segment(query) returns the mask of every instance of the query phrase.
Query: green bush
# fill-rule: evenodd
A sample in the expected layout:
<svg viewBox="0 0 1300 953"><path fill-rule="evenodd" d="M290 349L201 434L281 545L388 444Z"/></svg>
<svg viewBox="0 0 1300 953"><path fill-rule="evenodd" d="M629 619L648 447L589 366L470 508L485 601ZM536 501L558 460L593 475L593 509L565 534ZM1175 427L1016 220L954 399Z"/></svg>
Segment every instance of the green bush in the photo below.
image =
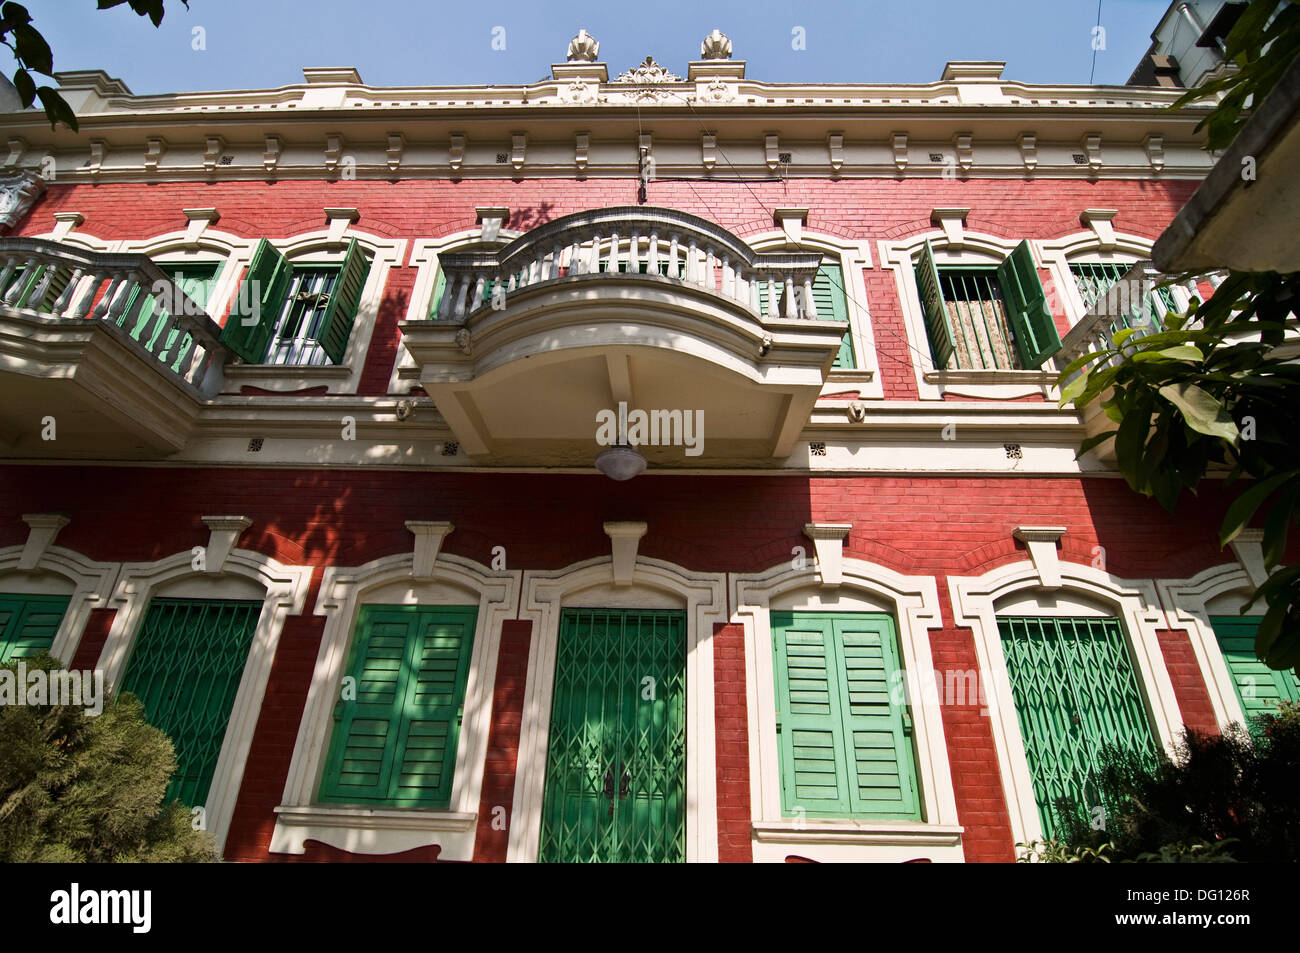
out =
<svg viewBox="0 0 1300 953"><path fill-rule="evenodd" d="M190 810L177 801L164 802L165 792L176 767L173 746L165 734L145 721L143 706L133 695L124 692L98 716L88 716L79 705L0 705L0 862L196 862L217 860L215 844L208 834L192 829ZM57 660L45 656L23 659L27 671L61 668ZM0 667L15 671L16 660Z"/></svg>
<svg viewBox="0 0 1300 953"><path fill-rule="evenodd" d="M1097 791L1104 814L1101 829L1094 829L1094 806L1061 799L1055 804L1059 839L1021 847L1026 859L1044 862L1251 862L1300 860L1300 806L1291 795L1300 783L1300 705L1288 704L1258 719L1255 741L1238 725L1219 736L1186 732L1172 760L1162 755L1155 760L1115 746L1103 749L1100 768L1089 779L1088 789Z"/></svg>

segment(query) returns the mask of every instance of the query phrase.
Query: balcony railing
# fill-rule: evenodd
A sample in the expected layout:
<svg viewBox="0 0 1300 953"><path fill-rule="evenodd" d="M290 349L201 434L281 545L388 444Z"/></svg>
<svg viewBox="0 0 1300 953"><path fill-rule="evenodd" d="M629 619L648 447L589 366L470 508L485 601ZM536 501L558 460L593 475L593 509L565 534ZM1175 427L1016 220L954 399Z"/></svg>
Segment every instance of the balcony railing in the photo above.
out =
<svg viewBox="0 0 1300 953"><path fill-rule="evenodd" d="M439 258L447 282L435 316L440 321L463 323L470 315L499 301L522 289L569 279L609 279L620 274L634 280L660 280L681 286L692 286L717 295L742 308L758 320L818 319L812 288L821 260L821 255L756 252L731 233L695 216L660 208L616 207L565 216L531 230L498 250L447 255Z"/></svg>
<svg viewBox="0 0 1300 953"><path fill-rule="evenodd" d="M1083 354L1112 348L1115 334L1127 329L1134 330L1127 340L1133 341L1163 330L1167 312L1183 312L1188 308L1190 298L1203 296L1197 286L1198 281L1206 281L1216 288L1222 280L1222 275L1214 274L1180 284L1162 285L1166 277L1155 270L1150 261L1134 263L1122 278L1098 296L1085 315L1066 336L1054 358L1057 369L1063 369ZM1090 366L1101 367L1114 362L1114 358Z"/></svg>
<svg viewBox="0 0 1300 953"><path fill-rule="evenodd" d="M216 392L228 351L220 341L220 329L201 306L145 255L100 253L40 239L0 238L0 300L6 308L51 322L96 322L119 342L156 366L161 373L207 397Z"/></svg>

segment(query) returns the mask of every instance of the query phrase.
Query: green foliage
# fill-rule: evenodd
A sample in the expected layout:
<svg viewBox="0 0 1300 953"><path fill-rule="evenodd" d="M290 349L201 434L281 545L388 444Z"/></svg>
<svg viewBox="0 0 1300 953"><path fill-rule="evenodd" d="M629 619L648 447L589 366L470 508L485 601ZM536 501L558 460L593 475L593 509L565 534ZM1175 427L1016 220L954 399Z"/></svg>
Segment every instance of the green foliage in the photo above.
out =
<svg viewBox="0 0 1300 953"><path fill-rule="evenodd" d="M141 703L127 692L97 716L87 716L81 706L0 706L0 862L196 862L217 860L215 845L209 835L192 829L190 809L175 801L164 803L164 795L175 766L173 746L164 733L146 723ZM46 655L23 660L27 670L61 668L60 663ZM0 667L15 671L17 660Z"/></svg>
<svg viewBox="0 0 1300 953"><path fill-rule="evenodd" d="M53 77L53 55L49 44L34 26L30 15L25 7L16 2L4 2L0 7L0 43L10 47L19 66L13 76L13 82L24 108L30 107L38 98L53 130L60 120L75 131L79 129L78 122L72 109L55 88L47 85L38 86L32 76L33 72ZM98 9L108 9L126 3L139 15L149 17L155 27L159 26L164 16L164 0L98 0ZM189 0L180 0L188 8Z"/></svg>
<svg viewBox="0 0 1300 953"><path fill-rule="evenodd" d="M1249 118L1243 114L1248 105L1257 105L1276 84L1300 52L1300 6L1284 0L1253 0L1225 39L1225 57L1237 66L1237 72L1188 91L1169 108L1179 109L1219 93L1225 94L1216 107L1197 127L1197 131L1207 128L1207 149L1222 150L1230 144Z"/></svg>
<svg viewBox="0 0 1300 953"><path fill-rule="evenodd" d="M1300 705L1284 705L1275 713L1259 717L1260 736L1253 742L1239 725L1219 737L1187 733L1172 760L1163 756L1154 762L1113 746L1103 750L1100 767L1090 778L1088 789L1097 791L1105 828L1095 829L1096 805L1076 804L1062 798L1055 806L1061 835L1058 844L1031 845L1037 858L1048 862L1093 861L1175 862L1294 861L1300 859L1300 807L1292 795L1300 781Z"/></svg>
<svg viewBox="0 0 1300 953"><path fill-rule="evenodd" d="M1018 853L1017 862L1026 863L1110 863L1114 850L1114 845L1110 843L1101 843L1095 847L1083 846L1072 846L1053 837L1043 841L1017 843Z"/></svg>

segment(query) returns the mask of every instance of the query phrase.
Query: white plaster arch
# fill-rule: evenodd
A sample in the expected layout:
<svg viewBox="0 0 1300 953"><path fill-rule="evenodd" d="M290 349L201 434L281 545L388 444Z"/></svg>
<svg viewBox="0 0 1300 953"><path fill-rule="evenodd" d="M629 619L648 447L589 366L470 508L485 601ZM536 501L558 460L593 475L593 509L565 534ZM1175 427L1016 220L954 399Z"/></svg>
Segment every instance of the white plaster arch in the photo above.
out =
<svg viewBox="0 0 1300 953"><path fill-rule="evenodd" d="M943 628L937 585L933 576L908 576L863 559L844 557L840 585L826 588L811 560L800 569L787 560L761 573L737 575L732 582L733 620L744 625L754 860L780 862L792 854L820 861L901 862L925 857L933 861L962 862L964 855L939 698L935 689L929 630ZM770 612L774 608L805 611L884 612L896 621L908 704L911 710L922 821L897 821L866 819L791 819L783 816L780 792L780 765L775 714L775 689Z"/></svg>
<svg viewBox="0 0 1300 953"><path fill-rule="evenodd" d="M956 625L971 628L982 677L992 689L988 695L989 716L1014 840L1018 843L1042 839L1042 829L998 628L996 603L1041 589L1040 573L1032 561L1024 560L999 567L976 577L949 576L948 581ZM1126 580L1089 566L1062 560L1058 562L1061 588L1045 592L1066 597L1076 592L1092 604L1111 606L1122 622L1153 736L1168 754L1172 754L1182 726L1181 714L1156 632L1167 626L1154 583L1149 580ZM1073 614L1048 608L1042 615ZM1024 611L1024 600L1017 599L1017 611Z"/></svg>
<svg viewBox="0 0 1300 953"><path fill-rule="evenodd" d="M66 665L70 664L79 644L91 609L106 608L117 581L120 563L92 561L72 550L54 545L45 548L34 570L18 569L24 545L0 548L0 591L34 594L57 594L69 596L69 604L50 649L50 654Z"/></svg>
<svg viewBox="0 0 1300 953"><path fill-rule="evenodd" d="M223 578L240 577L259 586L265 594L205 806L207 827L220 847L224 846L279 638L287 616L302 613L313 570L311 566L285 565L270 557L250 550L234 549L226 559L221 573L194 572L192 551L187 549L155 562L123 563L110 602L117 613L99 660L108 694L114 693L121 682L151 599L157 594L213 598L246 598L250 590L242 581L233 587L223 586Z"/></svg>
<svg viewBox="0 0 1300 953"><path fill-rule="evenodd" d="M1071 327L1083 319L1087 310L1070 269L1071 264L1090 263L1106 263L1129 264L1150 260L1153 241L1130 233L1114 231L1115 243L1112 247L1103 249L1096 231L1089 230L1069 234L1056 239L1031 242L1036 245L1043 265L1049 272ZM1181 307L1186 307L1185 292L1175 286L1174 293Z"/></svg>
<svg viewBox="0 0 1300 953"><path fill-rule="evenodd" d="M1157 582L1159 593L1165 606L1169 627L1186 631L1206 686L1217 722L1222 730L1233 723L1245 726L1248 722L1210 620L1214 602L1224 603L1226 597L1237 597L1242 605L1254 594L1254 586L1249 575L1238 562L1211 567L1188 579L1162 579ZM1267 607L1261 599L1245 614L1258 617L1266 612ZM1231 609L1234 613L1241 607Z"/></svg>
<svg viewBox="0 0 1300 953"><path fill-rule="evenodd" d="M611 557L600 557L551 571L525 571L521 617L533 621L507 860L529 862L536 861L540 843L548 741L561 609L571 605L640 606L669 594L686 612L686 749L686 858L689 863L717 861L716 746L714 718L713 625L727 621L724 574L692 572L667 561L637 557L631 583L614 586Z"/></svg>
<svg viewBox="0 0 1300 953"><path fill-rule="evenodd" d="M413 552L385 556L355 568L330 566L325 569L314 613L327 619L295 746L270 848L274 852L302 854L308 838L357 854L386 854L440 844L439 860L472 860L479 804L491 720L492 698L502 623L513 616L518 602L520 572L493 571L468 558L440 553L427 580L413 576ZM333 726L332 711L339 696L360 607L367 604L463 605L473 603L478 610L457 750L450 807L446 810L362 808L315 802Z"/></svg>
<svg viewBox="0 0 1300 953"><path fill-rule="evenodd" d="M964 230L961 248L951 248L942 229L933 229L894 241L879 241L881 266L893 271L908 338L919 396L923 400L941 400L945 393L983 398L1008 399L1039 395L1053 400L1056 372L1028 370L990 370L968 371L939 369L934 366L914 269L916 259L929 239L938 265L999 265L1021 242L973 230Z"/></svg>

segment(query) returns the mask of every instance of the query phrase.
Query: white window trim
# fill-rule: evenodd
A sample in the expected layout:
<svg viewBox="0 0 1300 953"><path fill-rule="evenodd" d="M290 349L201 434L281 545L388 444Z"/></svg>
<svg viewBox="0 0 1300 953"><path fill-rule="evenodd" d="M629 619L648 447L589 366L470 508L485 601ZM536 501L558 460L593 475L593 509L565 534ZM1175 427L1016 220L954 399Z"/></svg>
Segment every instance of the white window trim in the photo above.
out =
<svg viewBox="0 0 1300 953"><path fill-rule="evenodd" d="M941 400L946 395L992 399L1012 399L1041 394L1047 401L1056 400L1055 370L988 370L972 371L937 369L933 365L924 314L914 273L915 259L929 238L939 267L955 265L998 265L1020 244L1020 240L1005 239L985 233L967 230L963 232L963 244L960 250L950 249L943 230L934 229L897 241L880 241L880 258L884 267L893 271L909 342L919 398L923 400Z"/></svg>
<svg viewBox="0 0 1300 953"><path fill-rule="evenodd" d="M117 243L116 252L144 254L156 261L167 261L169 256L174 256L173 260L192 260L196 262L216 262L221 263L207 305L208 314L217 322L235 297L244 272L250 262L256 243L223 231L210 228L203 230L196 245L186 244L186 230L182 229L141 240L127 240Z"/></svg>
<svg viewBox="0 0 1300 953"><path fill-rule="evenodd" d="M69 604L49 651L65 665L69 665L79 646L91 609L106 607L118 578L120 564L113 562L95 562L65 547L50 546L43 552L35 570L18 570L19 561L25 547L19 545L0 549L0 591L36 594L52 594L69 595ZM70 585L59 587L61 592L42 584L40 575L55 575Z"/></svg>
<svg viewBox="0 0 1300 953"><path fill-rule="evenodd" d="M439 272L439 254L452 252L466 245L482 243L482 225L473 228L460 230L435 239L414 239L408 266L417 269L416 278L410 294L405 321L429 321ZM420 386L419 369L405 347L399 346L390 377L388 393L405 395L414 387ZM501 246L518 237L523 232L501 228L496 246Z"/></svg>
<svg viewBox="0 0 1300 953"><path fill-rule="evenodd" d="M998 628L995 602L1018 592L1041 590L1039 572L1032 561L1024 560L999 567L977 577L950 576L948 580L956 626L971 628L982 679L991 687L987 698L990 720L1014 841L1018 843L1040 840L1043 834ZM1109 607L1121 619L1135 665L1135 672L1154 735L1166 752L1171 754L1183 726L1177 701L1156 632L1167 627L1154 584L1151 580L1126 580L1088 566L1062 560L1058 562L1062 588L1050 592L1076 593ZM1041 615L1063 615L1059 610L1043 609Z"/></svg>
<svg viewBox="0 0 1300 953"><path fill-rule="evenodd" d="M686 862L716 862L718 857L716 796L716 742L714 716L713 624L727 621L724 574L692 572L665 561L638 556L631 583L613 586L612 559L608 556L580 562L560 570L524 573L523 617L533 621L507 860L515 862L535 862L539 852L550 721L561 610L569 606L624 606L665 605L664 597L686 612Z"/></svg>
<svg viewBox="0 0 1300 953"><path fill-rule="evenodd" d="M1100 263L1132 264L1150 260L1153 241L1130 233L1115 232L1116 243L1113 248L1102 250L1096 233L1090 230L1036 243L1043 266L1047 268L1057 292L1056 299L1061 300L1071 328L1075 327L1083 318L1087 312L1070 267L1075 264ZM1173 291L1176 303L1184 309L1187 305L1187 296L1184 289L1174 285Z"/></svg>
<svg viewBox="0 0 1300 953"><path fill-rule="evenodd" d="M1246 725L1246 715L1238 699L1233 680L1210 621L1209 602L1222 595L1239 594L1244 602L1252 596L1255 589L1250 577L1240 564L1232 563L1211 567L1188 579L1162 579L1157 582L1158 590L1165 607L1170 629L1186 631L1220 728L1225 731L1230 724ZM1248 616L1262 617L1267 608L1261 600L1247 612Z"/></svg>
<svg viewBox="0 0 1300 953"><path fill-rule="evenodd" d="M305 366L278 364L227 364L225 368L225 391L237 393L241 385L249 385L276 392L289 392L324 386L329 394L356 393L363 373L366 357L391 270L401 265L406 252L407 239L389 239L350 227L343 234L341 242L332 241L328 231L321 229L270 242L291 263L302 266L341 264L346 252L347 241L354 238L371 256L371 265L341 365Z"/></svg>
<svg viewBox="0 0 1300 953"><path fill-rule="evenodd" d="M220 598L223 580L238 576L265 589L265 598L232 710L205 807L207 828L213 835L220 849L224 847L280 634L287 616L301 614L314 567L284 565L266 555L235 548L226 559L222 572L210 574L193 571L193 552L188 549L152 563L123 563L110 602L117 613L97 664L103 670L106 692L114 693L122 677L153 594L167 595L167 589L184 584L187 597L201 598L193 593L211 588L214 598Z"/></svg>
<svg viewBox="0 0 1300 953"><path fill-rule="evenodd" d="M869 241L854 242L803 228L798 250L821 252L830 263L839 265L845 284L846 303L852 343L857 367L851 370L832 369L822 389L823 394L841 393L850 388L859 390L862 399L884 399L884 394L863 270L873 268ZM788 248L788 239L783 231L775 230L747 236L743 239L754 251L779 251Z"/></svg>
<svg viewBox="0 0 1300 953"><path fill-rule="evenodd" d="M842 559L843 580L838 587L824 588L811 558L801 570L786 561L760 574L740 575L733 580L734 620L744 625L754 861L783 862L790 854L820 861L899 862L926 857L933 861L962 862L961 834L939 699L926 688L935 671L928 631L943 627L936 580L931 576L905 576L883 566L847 556ZM795 611L888 612L896 623L913 723L918 792L922 821L784 818L781 803L780 758L775 719L775 679L769 606L778 601L784 607L793 600Z"/></svg>
<svg viewBox="0 0 1300 953"><path fill-rule="evenodd" d="M383 557L358 567L326 567L313 614L325 617L325 627L271 841L270 852L302 854L309 838L355 854L387 854L440 844L439 860L472 860L491 716L493 690L502 623L515 615L520 583L520 572L495 572L469 559L440 552L429 579L417 579L413 574L413 552ZM339 695L361 605L392 604L393 593L403 590L404 603L424 606L477 604L478 613L463 706L450 807L446 810L367 808L315 802L334 724L332 712Z"/></svg>

